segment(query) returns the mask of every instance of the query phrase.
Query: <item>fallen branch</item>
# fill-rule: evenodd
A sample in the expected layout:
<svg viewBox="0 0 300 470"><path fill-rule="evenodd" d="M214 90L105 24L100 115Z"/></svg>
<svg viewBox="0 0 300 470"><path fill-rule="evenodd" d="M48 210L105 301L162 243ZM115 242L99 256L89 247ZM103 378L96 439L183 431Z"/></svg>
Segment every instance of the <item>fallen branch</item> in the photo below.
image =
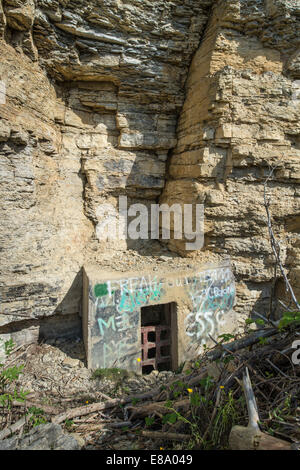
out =
<svg viewBox="0 0 300 470"><path fill-rule="evenodd" d="M156 402L143 405L134 406L130 407L127 407L127 410L131 412L130 421L137 418L143 418L149 416L153 414L157 414L161 416L167 414L170 410L165 406L167 402ZM186 411L190 406L190 399L185 399L173 403L171 407L177 410Z"/></svg>
<svg viewBox="0 0 300 470"><path fill-rule="evenodd" d="M141 435L144 437L152 439L157 439L161 441L171 440L174 441L180 441L178 442L184 441L188 441L192 438L191 437L190 435L174 433L163 432L157 431L142 431Z"/></svg>
<svg viewBox="0 0 300 470"><path fill-rule="evenodd" d="M25 416L18 421L14 424L6 428L2 431L0 433L0 440L2 440L8 437L18 431L22 429L30 418L31 418L32 415L27 415L29 416Z"/></svg>
<svg viewBox="0 0 300 470"><path fill-rule="evenodd" d="M53 406L48 405L44 405L38 402L34 401L26 401L25 403L14 401L13 402L13 406L16 407L24 407L28 408L30 407L34 407L42 409L45 413L53 415L56 415L61 411Z"/></svg>
<svg viewBox="0 0 300 470"><path fill-rule="evenodd" d="M264 338L268 337L273 336L278 333L278 328L270 328L256 331L252 334L244 338L227 343L220 349L218 348L214 350L207 353L207 358L212 361L218 359L227 353L233 353L239 350L253 345L259 342L260 338ZM226 351L224 351L224 346L226 347Z"/></svg>
<svg viewBox="0 0 300 470"><path fill-rule="evenodd" d="M134 425L130 422L132 421L122 421L120 422L114 422L108 423L108 426L113 428L117 429L125 427L131 427Z"/></svg>
<svg viewBox="0 0 300 470"><path fill-rule="evenodd" d="M248 427L238 426L234 426L231 431L229 438L229 445L232 450L291 450L291 444L287 442L264 433L260 431L258 424L259 422L259 417L257 405L250 378L248 369L246 366L246 371L243 376L243 387L247 405L249 420Z"/></svg>
<svg viewBox="0 0 300 470"><path fill-rule="evenodd" d="M280 246L274 234L269 207L270 206L270 202L267 198L266 194L267 184L273 175L275 168L272 169L270 173L264 184L264 206L266 211L268 228L270 239L271 246L275 257L276 265L278 264L281 273L286 285L286 291L289 291L292 299L297 308L298 311L300 311L300 305L298 302L292 287L288 279L282 264L280 256Z"/></svg>
<svg viewBox="0 0 300 470"><path fill-rule="evenodd" d="M52 418L52 423L59 424L63 422L67 419L71 419L75 417L88 415L94 412L97 412L127 404L135 400L146 400L153 397L154 392L159 392L158 388L155 390L139 395L131 396L121 399L111 399L106 402L96 403L90 405L73 408L59 415Z"/></svg>
<svg viewBox="0 0 300 470"><path fill-rule="evenodd" d="M52 423L59 424L67 420L80 416L84 416L97 411L101 411L107 409L112 408L119 405L126 404L132 400L128 398L129 399L113 399L107 402L95 403L90 405L73 408L59 415L52 418Z"/></svg>
<svg viewBox="0 0 300 470"><path fill-rule="evenodd" d="M91 432L98 431L102 430L105 426L104 422L100 424L96 424L82 425L76 426L75 430L77 434L78 433L87 433Z"/></svg>

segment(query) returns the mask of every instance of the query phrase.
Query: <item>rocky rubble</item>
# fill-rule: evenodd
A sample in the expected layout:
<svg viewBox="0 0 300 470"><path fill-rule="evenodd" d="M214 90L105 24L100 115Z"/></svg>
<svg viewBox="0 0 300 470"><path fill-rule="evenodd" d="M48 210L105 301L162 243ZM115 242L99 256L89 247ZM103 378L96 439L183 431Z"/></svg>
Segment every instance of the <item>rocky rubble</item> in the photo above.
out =
<svg viewBox="0 0 300 470"><path fill-rule="evenodd" d="M0 442L0 450L24 450L28 451L37 450L41 451L50 450L80 450L82 446L76 438L65 433L60 425L53 424L49 423L35 427L28 434L21 438L13 437Z"/></svg>
<svg viewBox="0 0 300 470"><path fill-rule="evenodd" d="M149 391L154 387L162 385L175 374L170 371L154 371L148 375L141 376L131 373L127 373L119 378L117 373L113 376L98 375L85 367L85 355L83 342L79 338L75 341L65 340L53 340L51 344L30 345L24 352L24 356L19 359L22 363L22 358L25 360L25 367L18 383L20 387L34 395L36 399L41 399L45 404L67 399L71 399L79 404L89 403L101 399L102 392L115 398L125 393L129 395Z"/></svg>
<svg viewBox="0 0 300 470"><path fill-rule="evenodd" d="M175 377L175 373L170 371L154 371L148 375L141 376L123 371L116 371L112 374L101 375L94 371L88 370L85 366L85 359L84 346L80 339L75 340L53 340L51 344L35 344L22 348L22 354L18 353L18 363L26 365L16 385L29 393L29 397L26 403L27 408L35 406L44 411L44 416L48 420L65 409L89 405L111 398L122 398L126 396L133 396L162 387ZM137 443L135 433L131 437L115 435L112 427L103 425L100 431L96 434L90 431L82 432L63 429L58 425L49 423L32 429L25 437L19 438L15 436L0 442L0 450L45 450L49 449L56 450L78 450L83 447L89 449L107 448L107 439L111 448L129 450L141 448ZM156 449L155 443L151 441L148 448ZM142 449L146 443L141 443Z"/></svg>

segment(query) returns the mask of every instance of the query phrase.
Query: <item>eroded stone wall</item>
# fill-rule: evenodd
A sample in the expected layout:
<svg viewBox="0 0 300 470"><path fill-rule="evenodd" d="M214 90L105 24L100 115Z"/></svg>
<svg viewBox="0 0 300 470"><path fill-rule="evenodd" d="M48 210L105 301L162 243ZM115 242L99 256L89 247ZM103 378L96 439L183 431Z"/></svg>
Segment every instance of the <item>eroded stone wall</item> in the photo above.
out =
<svg viewBox="0 0 300 470"><path fill-rule="evenodd" d="M273 175L268 183L267 196L270 200L270 210L276 235L281 242L281 257L296 290L299 295L299 184L300 180L299 165L300 148L299 143L299 80L299 2L271 1L233 1L219 3L215 6L200 47L193 58L186 86L187 95L177 128L178 142L171 158L167 182L161 201L169 204L179 202L194 203L199 202L205 204L205 246L202 255L231 255L235 274L239 282L237 288L238 301L236 307L241 319L250 311L269 307L269 300L272 289L283 295L280 274L274 287L274 257L270 245L264 201L264 182L274 167ZM174 240L169 245L171 249L183 253L184 249L182 242Z"/></svg>
<svg viewBox="0 0 300 470"><path fill-rule="evenodd" d="M231 0L215 2L211 0L156 1L120 0L0 0L0 79L7 87L6 103L0 106L1 257L0 278L0 335L11 322L35 329L33 321L55 314L79 314L81 306L81 267L90 261L108 269L143 269L144 264L156 264L164 258L167 265L183 263L217 261L231 255L237 280L237 310L242 318L252 310L268 304L273 274L273 259L269 244L263 200L263 184L271 165L277 165L269 185L276 233L282 240L282 257L296 288L299 269L299 101L295 90L300 77L299 58L299 2L286 0ZM127 195L130 202L197 202L205 204L205 248L199 253L186 253L180 243L172 241L167 248L158 244L103 243L97 239L97 207L105 201L117 205L118 195ZM282 288L279 279L275 287L279 292Z"/></svg>
<svg viewBox="0 0 300 470"><path fill-rule="evenodd" d="M32 1L6 0L0 2L0 79L7 87L6 103L0 106L1 203L1 306L0 333L7 333L7 324L17 322L22 330L27 321L30 328L36 328L32 320L55 314L79 313L81 301L81 268L85 262L102 262L107 252L126 252L128 243L100 244L96 237L97 207L104 202L112 202L116 207L119 194L127 195L134 201L155 201L161 194L165 182L167 154L176 144L176 122L184 100L184 85L192 56L197 49L207 21L212 0L165 2L161 0L150 2L106 0L100 1ZM107 262L114 267L116 262Z"/></svg>

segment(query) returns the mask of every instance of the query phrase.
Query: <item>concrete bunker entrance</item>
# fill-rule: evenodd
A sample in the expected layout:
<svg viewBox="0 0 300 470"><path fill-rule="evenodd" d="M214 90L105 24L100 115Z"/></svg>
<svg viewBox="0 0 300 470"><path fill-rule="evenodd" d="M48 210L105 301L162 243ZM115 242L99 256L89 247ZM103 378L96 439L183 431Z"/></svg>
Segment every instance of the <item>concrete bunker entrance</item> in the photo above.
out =
<svg viewBox="0 0 300 470"><path fill-rule="evenodd" d="M166 268L159 273L150 270L143 273L133 272L99 272L99 266L84 267L83 276L83 293L82 326L88 367L92 369L111 368L115 367L145 374L155 370L177 370L180 364L197 356L200 346L210 340L209 335L217 336L232 327L234 317L232 310L235 298L235 289L234 278L228 261L219 264L168 273Z"/></svg>
<svg viewBox="0 0 300 470"><path fill-rule="evenodd" d="M178 366L177 352L178 348L177 321L177 305L174 301L170 303L147 306L141 308L141 347L142 369L142 374L148 374L155 370L161 371L168 370L175 370Z"/></svg>

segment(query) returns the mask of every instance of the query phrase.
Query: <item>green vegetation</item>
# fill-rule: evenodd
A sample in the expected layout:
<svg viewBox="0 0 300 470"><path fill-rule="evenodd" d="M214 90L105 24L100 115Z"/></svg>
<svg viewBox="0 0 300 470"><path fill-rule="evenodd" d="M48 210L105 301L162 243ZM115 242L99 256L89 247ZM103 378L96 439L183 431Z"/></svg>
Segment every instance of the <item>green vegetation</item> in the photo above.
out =
<svg viewBox="0 0 300 470"><path fill-rule="evenodd" d="M190 441L180 444L175 444L175 449L224 449L228 448L228 438L232 426L243 421L243 417L246 413L246 405L243 395L235 400L232 390L227 391L220 385L217 400L215 395L218 384L210 375L199 380L195 390L191 388L187 388L187 384L180 380L178 380L168 387L169 394L175 399L166 401L164 406L167 408L167 412L160 418L152 416L145 417L145 421L147 428L158 429L162 429L166 432L173 432L183 433L190 436ZM186 400L188 395L189 404L188 411L179 411L176 400Z"/></svg>
<svg viewBox="0 0 300 470"><path fill-rule="evenodd" d="M16 383L19 377L22 373L24 367L23 365L10 367L5 365L5 363L0 363L0 405L3 416L11 410L12 405L14 401L24 402L28 393L17 387ZM12 340L10 340L4 343L4 352L6 361L10 356L14 347Z"/></svg>
<svg viewBox="0 0 300 470"><path fill-rule="evenodd" d="M298 311L294 311L296 312L285 312L282 317L279 323L279 328L281 329L285 328L289 326L296 326L300 324L300 312Z"/></svg>
<svg viewBox="0 0 300 470"><path fill-rule="evenodd" d="M34 427L38 426L42 424L46 424L48 421L45 416L45 414L44 410L41 409L34 406L29 408L28 409L27 414L30 415L29 422Z"/></svg>
<svg viewBox="0 0 300 470"><path fill-rule="evenodd" d="M9 359L15 346L12 340L10 340L4 343L4 349L5 361L0 364L0 405L1 417L0 426L4 428L12 422L13 412L13 408L14 402L24 403L24 409L18 409L18 415L20 411L29 417L26 430L41 424L47 423L47 420L45 416L45 412L41 409L34 406L29 408L26 411L25 402L26 398L29 392L25 391L17 385L17 382L24 369L24 365L15 366L10 366Z"/></svg>

